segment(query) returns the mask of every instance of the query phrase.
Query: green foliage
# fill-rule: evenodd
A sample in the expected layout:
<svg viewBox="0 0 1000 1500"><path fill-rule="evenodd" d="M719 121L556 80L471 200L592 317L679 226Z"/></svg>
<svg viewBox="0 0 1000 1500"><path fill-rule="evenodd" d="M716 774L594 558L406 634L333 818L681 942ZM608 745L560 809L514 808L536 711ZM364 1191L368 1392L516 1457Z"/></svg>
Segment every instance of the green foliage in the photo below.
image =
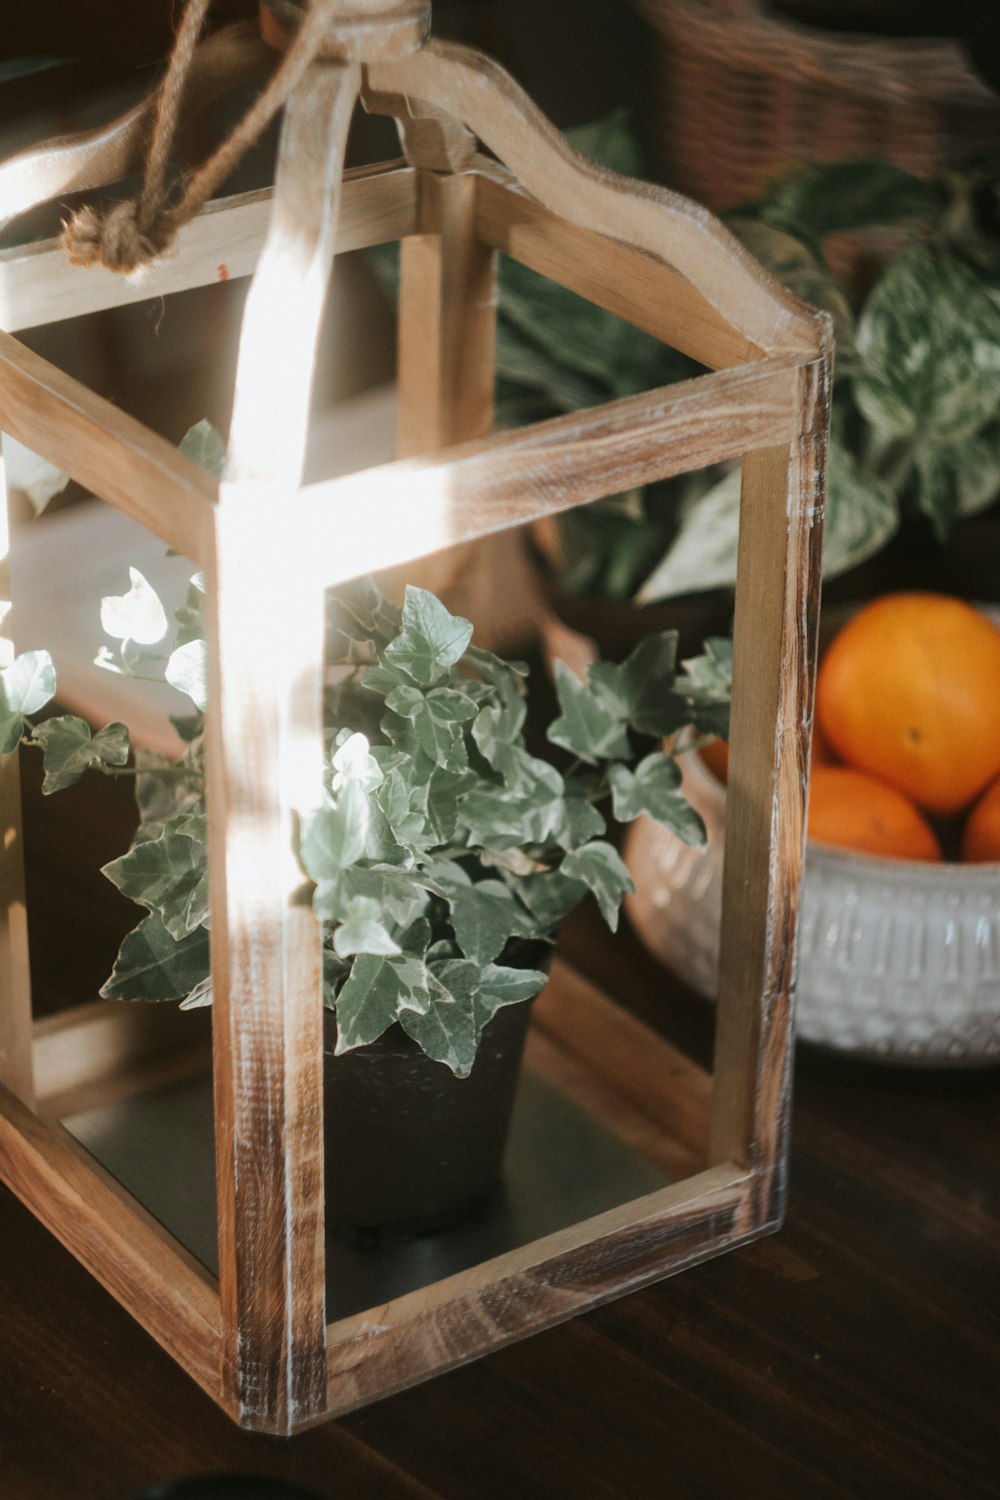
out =
<svg viewBox="0 0 1000 1500"><path fill-rule="evenodd" d="M92 766L100 769L122 767L126 764L129 754L129 732L124 724L116 723L103 727L95 736L86 722L75 715L65 715L42 722L33 730L33 741L43 747L44 779L41 791L47 795L74 784Z"/></svg>
<svg viewBox="0 0 1000 1500"><path fill-rule="evenodd" d="M1000 159L976 165L931 184L881 160L802 164L769 185L757 201L734 210L728 225L756 258L796 295L832 314L836 341L836 375L823 570L830 578L860 564L891 540L902 520L922 513L943 539L956 518L985 507L1000 496L1000 238L996 231ZM715 467L569 512L558 521L558 544L545 543L546 557L567 592L636 598L641 605L697 590L732 586L735 581L740 473ZM518 423L588 406L692 375L698 367L618 319L506 259L501 263L498 331L499 411L507 422ZM636 178L644 175L641 155L625 114L619 113L569 134L577 148L600 165ZM826 256L829 235L879 235L876 251L886 264L874 285L838 281Z"/></svg>
<svg viewBox="0 0 1000 1500"><path fill-rule="evenodd" d="M53 698L56 690L56 674L54 665L48 651L36 650L22 653L0 672L0 753L9 753L16 748L27 728L26 716L36 713Z"/></svg>
<svg viewBox="0 0 1000 1500"><path fill-rule="evenodd" d="M678 668L673 634L652 635L623 664L593 663L584 682L560 667L556 683L561 710L548 730L549 741L574 758L566 770L529 752L525 741L526 669L471 646L472 627L426 591L408 587L401 612L365 581L339 588L328 607L328 664L337 683L327 690L324 804L301 816L296 847L323 935L325 1004L336 1012L339 1052L371 1043L397 1022L430 1056L463 1077L471 1070L484 1027L500 1007L529 999L545 984L542 970L516 966L516 944L550 942L562 917L589 894L612 929L631 880L607 833L602 804L613 804L617 818L653 816L696 843L705 830L681 796L677 765L668 750L649 755L648 737L670 735L691 724L725 730L730 684L726 642L708 642L705 656ZM96 733L75 716L49 719L32 732L43 752L46 791L71 784L88 768L134 776L141 824L131 849L103 869L108 879L147 914L125 940L102 995L115 999L211 1003L210 920L202 724L205 690L199 578L168 632L162 607L149 583L133 570L129 592L103 601L104 622L121 644L105 663L127 673L158 660L164 680L187 692L199 712L179 721L185 749L175 762L145 752L132 772L126 726L110 725ZM0 678L6 712L21 739L25 714L45 704L56 682L44 652L24 656ZM133 656L134 643L160 646L160 657Z"/></svg>

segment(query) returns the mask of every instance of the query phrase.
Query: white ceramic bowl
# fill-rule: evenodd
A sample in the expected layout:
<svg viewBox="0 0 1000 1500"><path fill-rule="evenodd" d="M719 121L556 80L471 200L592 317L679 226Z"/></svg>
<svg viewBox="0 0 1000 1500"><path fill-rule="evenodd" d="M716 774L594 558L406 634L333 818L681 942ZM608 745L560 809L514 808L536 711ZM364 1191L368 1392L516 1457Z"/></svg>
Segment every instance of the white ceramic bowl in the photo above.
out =
<svg viewBox="0 0 1000 1500"><path fill-rule="evenodd" d="M855 854L809 842L799 913L796 1022L800 1039L872 1059L924 1065L978 1065L1000 1062L1000 863L974 865L930 864ZM638 889L627 901L627 912L636 933L655 956L701 994L715 998L726 791L696 754L683 756L685 791L709 827L708 846L691 850L654 821L643 819L632 827L624 855Z"/></svg>

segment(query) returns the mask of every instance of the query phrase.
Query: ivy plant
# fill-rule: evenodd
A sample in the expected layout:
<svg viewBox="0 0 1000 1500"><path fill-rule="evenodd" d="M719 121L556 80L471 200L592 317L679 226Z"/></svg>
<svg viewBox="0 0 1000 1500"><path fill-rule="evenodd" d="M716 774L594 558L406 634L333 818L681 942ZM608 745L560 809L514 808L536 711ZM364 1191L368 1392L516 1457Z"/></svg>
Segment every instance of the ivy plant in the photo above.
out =
<svg viewBox="0 0 1000 1500"><path fill-rule="evenodd" d="M688 725L703 733L726 732L731 669L729 641L712 640L702 658L679 665L673 633L652 634L623 663L595 662L582 682L561 665L555 671L558 713L546 730L554 760L533 754L526 743L527 669L473 645L471 623L450 613L432 593L409 587L399 609L367 581L359 581L329 594L327 653L337 683L327 689L324 799L321 807L301 811L297 851L323 932L324 1002L336 1015L338 1053L371 1043L396 1022L429 1055L463 1078L470 1072L484 1027L499 1008L535 996L545 974L515 961L518 942L550 942L561 919L589 894L613 930L630 878L609 833L609 823L650 815L693 844L704 840L704 827L684 796L672 737ZM103 868L110 881L147 913L124 940L102 996L129 1001L181 1001L187 1008L211 1003L210 928L203 732L205 646L200 624L201 580L197 576L171 630L155 590L133 569L128 590L102 601L102 622L114 645L101 652L101 665L120 673L160 676L189 696L194 712L175 721L185 746L175 761L140 750L132 761L128 728L114 723L96 733L76 715L31 720L56 695L56 672L46 651L26 652L0 675L0 750L10 754L21 741L42 751L46 794L71 784L88 770L135 778L140 824L131 849Z"/></svg>

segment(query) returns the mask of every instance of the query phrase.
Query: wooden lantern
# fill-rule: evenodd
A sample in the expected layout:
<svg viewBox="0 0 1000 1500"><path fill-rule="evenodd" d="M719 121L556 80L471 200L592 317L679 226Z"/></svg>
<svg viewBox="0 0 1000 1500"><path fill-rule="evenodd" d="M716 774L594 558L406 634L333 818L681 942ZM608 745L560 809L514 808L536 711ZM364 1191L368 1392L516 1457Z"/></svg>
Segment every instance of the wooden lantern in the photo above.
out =
<svg viewBox="0 0 1000 1500"><path fill-rule="evenodd" d="M51 241L0 255L0 426L194 561L207 575L212 688L208 720L214 995L212 1030L218 1217L217 1279L71 1138L54 1112L54 1095L119 1079L155 1045L184 1046L186 1017L96 1002L44 1024L31 1020L16 756L2 764L4 921L0 930L0 1176L233 1419L256 1430L287 1434L396 1390L778 1227L784 1199L795 910L803 850L829 376L829 322L786 295L706 212L673 194L596 169L576 155L497 66L471 50L424 41L427 6L370 0L330 34L287 103L274 190L213 202L181 232L176 254L155 263L140 282L70 265ZM535 1054L598 1112L616 1098L676 1170L669 1184L328 1325L325 1290L320 932L312 912L294 899L302 878L290 851L295 809L320 804L323 591L340 581L709 463L743 459L724 913L715 1064L705 1148L697 1160L671 1137L671 1048L562 970L539 1002ZM229 277L254 275L243 327L226 477L218 484L159 437L21 346L13 330L213 282L223 265ZM701 361L712 374L513 432L491 432L496 252L508 255ZM402 241L399 359L402 459L372 471L301 485L313 353L334 251ZM12 160L0 169L0 213L120 177L131 167L146 118L143 105L115 127ZM359 90L366 106L398 118L406 160L342 173L343 141ZM240 26L211 39L196 57L194 81L205 97L262 62L257 31ZM295 15L269 0L265 37L279 44ZM263 628L256 602L266 590L282 600Z"/></svg>

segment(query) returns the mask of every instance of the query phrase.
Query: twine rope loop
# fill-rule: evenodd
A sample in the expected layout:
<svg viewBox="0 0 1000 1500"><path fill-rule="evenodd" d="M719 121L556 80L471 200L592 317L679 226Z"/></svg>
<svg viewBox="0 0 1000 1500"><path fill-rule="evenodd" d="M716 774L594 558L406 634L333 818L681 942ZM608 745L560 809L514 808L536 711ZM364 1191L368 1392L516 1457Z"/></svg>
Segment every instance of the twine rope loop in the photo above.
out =
<svg viewBox="0 0 1000 1500"><path fill-rule="evenodd" d="M85 205L62 224L62 245L71 263L86 266L98 264L118 273L131 273L170 250L178 233L210 199L289 98L313 61L342 0L314 0L278 67L246 113L207 161L185 181L180 196L170 202L174 189L168 178L168 167L191 63L212 0L188 0L157 100L155 118L145 166L143 186L138 196L101 210Z"/></svg>

